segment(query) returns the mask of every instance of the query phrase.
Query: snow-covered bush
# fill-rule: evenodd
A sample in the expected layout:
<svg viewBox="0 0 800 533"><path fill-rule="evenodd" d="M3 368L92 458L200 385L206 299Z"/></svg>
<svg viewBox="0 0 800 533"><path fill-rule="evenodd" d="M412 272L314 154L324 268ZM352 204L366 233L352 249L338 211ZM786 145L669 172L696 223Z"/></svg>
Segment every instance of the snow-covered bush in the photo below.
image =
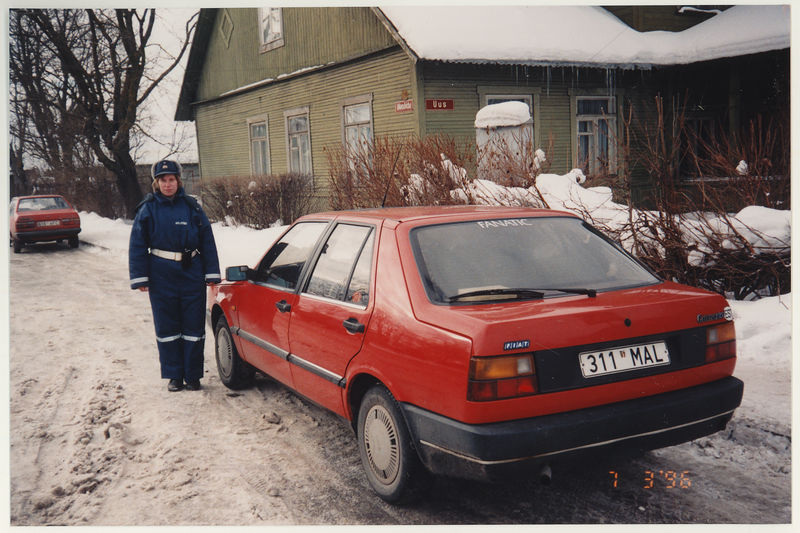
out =
<svg viewBox="0 0 800 533"><path fill-rule="evenodd" d="M485 179L487 167L473 141L462 143L443 135L424 138L379 138L366 150L353 154L344 149L328 152L331 173L332 207L338 209L387 206L467 204L545 207L573 211L610 236L664 278L713 290L739 300L790 291L790 212L772 207L788 207L788 196L782 192L783 181L774 176L753 175L754 165L741 163L744 158L731 158L730 179L692 183L691 192L680 178L679 145L663 143L663 132L658 132L654 140L645 139L637 151L637 161L623 159L632 152L620 138L621 168L645 168L657 185L655 195L648 199L651 209L634 206L627 172L612 176L586 176L580 168L561 175L547 173L545 152L531 149L527 155L501 158L493 156L498 165L492 179ZM771 168L762 162L760 168Z"/></svg>

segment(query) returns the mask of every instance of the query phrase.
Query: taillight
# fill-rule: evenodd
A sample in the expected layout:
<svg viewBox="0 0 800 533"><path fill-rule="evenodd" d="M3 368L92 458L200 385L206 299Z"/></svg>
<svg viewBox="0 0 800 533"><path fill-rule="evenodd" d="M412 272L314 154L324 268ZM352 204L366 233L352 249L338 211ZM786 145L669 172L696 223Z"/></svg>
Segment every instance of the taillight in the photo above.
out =
<svg viewBox="0 0 800 533"><path fill-rule="evenodd" d="M469 379L467 396L469 401L487 401L511 398L536 394L537 390L534 362L532 354L519 354L511 356L485 357L473 357L470 361Z"/></svg>
<svg viewBox="0 0 800 533"><path fill-rule="evenodd" d="M736 357L736 342L735 327L733 322L727 322L727 323L711 326L706 329L706 347L705 360L707 363L721 360Z"/></svg>
<svg viewBox="0 0 800 533"><path fill-rule="evenodd" d="M21 230L33 228L35 225L35 220L30 217L19 217L16 221L15 227L17 231Z"/></svg>
<svg viewBox="0 0 800 533"><path fill-rule="evenodd" d="M61 219L62 224L67 225L71 225L78 224L80 220L79 218L75 217L68 217L70 218L65 218Z"/></svg>

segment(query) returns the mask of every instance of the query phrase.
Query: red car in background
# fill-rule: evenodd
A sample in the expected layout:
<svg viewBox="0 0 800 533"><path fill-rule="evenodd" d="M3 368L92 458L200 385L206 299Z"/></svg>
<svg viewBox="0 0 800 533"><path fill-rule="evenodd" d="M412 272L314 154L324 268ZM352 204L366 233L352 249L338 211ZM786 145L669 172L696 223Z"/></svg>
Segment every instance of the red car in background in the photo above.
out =
<svg viewBox="0 0 800 533"><path fill-rule="evenodd" d="M23 246L38 242L59 241L66 240L71 248L79 247L78 235L81 230L79 214L62 195L43 195L24 196L12 198L9 210L9 225L11 242L15 253L21 252Z"/></svg>
<svg viewBox="0 0 800 533"><path fill-rule="evenodd" d="M735 329L726 300L718 294L665 281L581 219L569 213L537 209L470 206L403 208L315 214L300 218L274 243L255 268L240 266L226 269L226 281L210 290L209 309L220 380L231 389L246 386L257 369L345 419L356 432L362 463L369 483L382 499L397 503L421 493L430 473L489 480L549 472L549 463L604 451L645 450L688 441L723 429L742 400L743 383L732 376L736 359Z"/></svg>

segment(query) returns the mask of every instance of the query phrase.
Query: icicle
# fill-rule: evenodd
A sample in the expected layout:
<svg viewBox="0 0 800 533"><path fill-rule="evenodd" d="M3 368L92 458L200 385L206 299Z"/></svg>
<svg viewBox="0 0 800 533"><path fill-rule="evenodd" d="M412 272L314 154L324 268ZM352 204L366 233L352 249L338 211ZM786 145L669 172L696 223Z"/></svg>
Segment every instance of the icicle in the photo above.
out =
<svg viewBox="0 0 800 533"><path fill-rule="evenodd" d="M546 94L549 98L550 94L551 71L551 69L550 65L546 65Z"/></svg>

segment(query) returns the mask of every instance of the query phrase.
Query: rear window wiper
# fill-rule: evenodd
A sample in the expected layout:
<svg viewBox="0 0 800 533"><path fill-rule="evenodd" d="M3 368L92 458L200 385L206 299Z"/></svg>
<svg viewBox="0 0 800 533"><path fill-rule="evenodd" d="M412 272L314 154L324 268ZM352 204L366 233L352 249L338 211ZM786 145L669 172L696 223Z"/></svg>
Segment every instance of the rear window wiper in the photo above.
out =
<svg viewBox="0 0 800 533"><path fill-rule="evenodd" d="M535 299L543 299L545 291L553 291L576 294L584 294L592 298L596 297L596 290L583 288L545 288L541 289L537 288L495 288L493 289L486 289L471 291L453 296L449 297L446 301L452 302L473 297L501 295L515 295Z"/></svg>
<svg viewBox="0 0 800 533"><path fill-rule="evenodd" d="M579 294L584 294L592 298L596 297L597 292L595 289L579 288L547 288L545 289L537 289L535 290L548 291L555 291L568 293Z"/></svg>
<svg viewBox="0 0 800 533"><path fill-rule="evenodd" d="M491 289L484 289L471 291L449 297L446 301L453 302L467 298L484 296L507 295L514 295L536 299L540 299L544 297L544 293L539 290L523 288L495 288Z"/></svg>

